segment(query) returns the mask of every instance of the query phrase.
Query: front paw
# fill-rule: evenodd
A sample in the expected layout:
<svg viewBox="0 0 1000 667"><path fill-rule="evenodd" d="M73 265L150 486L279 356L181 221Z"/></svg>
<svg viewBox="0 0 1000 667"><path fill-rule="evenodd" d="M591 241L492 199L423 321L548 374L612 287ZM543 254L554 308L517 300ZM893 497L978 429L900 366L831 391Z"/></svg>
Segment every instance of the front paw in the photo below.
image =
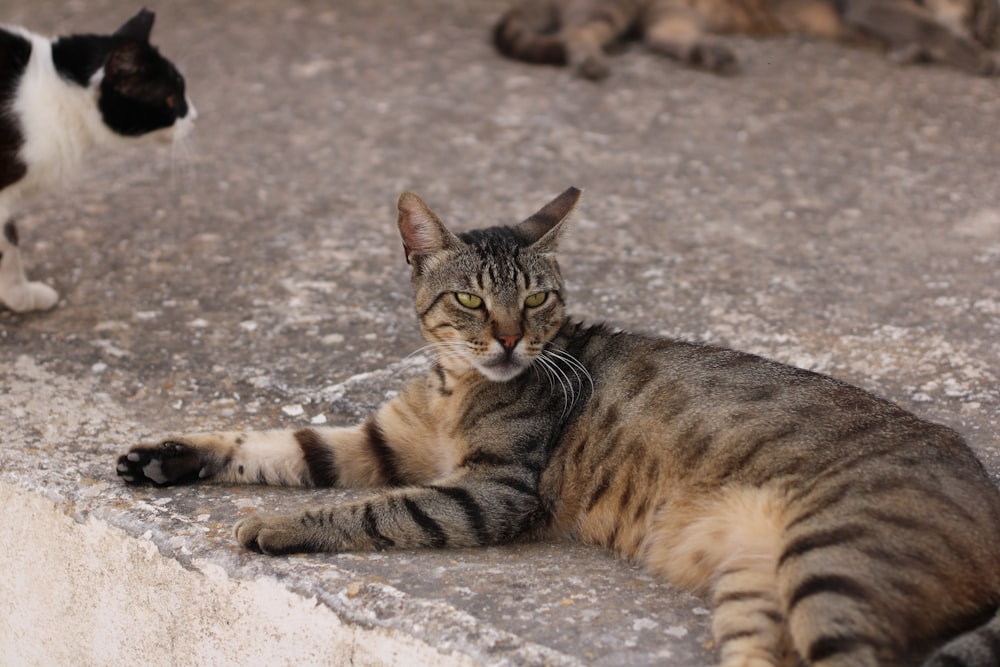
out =
<svg viewBox="0 0 1000 667"><path fill-rule="evenodd" d="M55 306L58 301L58 293L52 288L40 282L25 282L0 294L0 304L4 303L12 310L16 312L26 312L47 310Z"/></svg>
<svg viewBox="0 0 1000 667"><path fill-rule="evenodd" d="M720 75L729 75L736 74L739 70L739 63L734 53L726 46L712 42L702 42L694 45L687 54L687 63L691 66L707 70Z"/></svg>
<svg viewBox="0 0 1000 667"><path fill-rule="evenodd" d="M588 80L595 81L600 81L605 79L610 75L610 70L605 59L601 57L588 56L575 65L575 71L577 75Z"/></svg>
<svg viewBox="0 0 1000 667"><path fill-rule="evenodd" d="M149 483L160 486L193 482L207 476L201 455L195 447L181 442L167 440L155 445L136 445L126 454L119 457L117 461L116 472L127 484L145 484Z"/></svg>
<svg viewBox="0 0 1000 667"><path fill-rule="evenodd" d="M246 549L269 555L280 555L294 553L308 553L334 550L327 540L323 540L317 530L315 519L310 519L311 514L307 513L301 516L255 515L242 520L235 525L234 534L238 542Z"/></svg>

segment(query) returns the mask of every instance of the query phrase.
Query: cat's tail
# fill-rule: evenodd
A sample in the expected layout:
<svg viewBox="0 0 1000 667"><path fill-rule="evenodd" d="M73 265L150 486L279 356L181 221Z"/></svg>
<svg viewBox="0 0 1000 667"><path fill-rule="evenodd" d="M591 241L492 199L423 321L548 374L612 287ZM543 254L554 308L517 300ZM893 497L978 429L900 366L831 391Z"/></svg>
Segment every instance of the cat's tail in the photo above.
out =
<svg viewBox="0 0 1000 667"><path fill-rule="evenodd" d="M505 56L528 62L542 64L567 65L568 59L565 43L559 34L560 20L558 7L555 2L545 1L541 2L524 3L514 7L504 14L495 25L493 33L493 42L498 51Z"/></svg>
<svg viewBox="0 0 1000 667"><path fill-rule="evenodd" d="M978 627L953 639L935 652L928 660L924 662L922 667L997 667L1000 663L1000 614Z"/></svg>

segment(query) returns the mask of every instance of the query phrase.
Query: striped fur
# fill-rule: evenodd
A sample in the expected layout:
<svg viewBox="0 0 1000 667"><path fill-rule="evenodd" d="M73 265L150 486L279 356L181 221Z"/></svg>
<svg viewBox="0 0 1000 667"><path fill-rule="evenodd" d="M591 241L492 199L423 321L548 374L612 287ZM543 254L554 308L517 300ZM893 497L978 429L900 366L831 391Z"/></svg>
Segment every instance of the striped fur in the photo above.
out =
<svg viewBox="0 0 1000 667"><path fill-rule="evenodd" d="M708 595L714 607L713 633L723 667L796 665L908 667L912 665L983 667L1000 664L1000 624L987 622L1000 606L1000 494L960 435L838 380L733 350L612 330L567 319L555 252L559 235L580 194L571 188L520 225L454 235L414 194L401 195L399 224L407 260L412 266L416 310L437 363L358 426L275 431L188 434L133 448L118 459L117 472L128 483L172 484L208 479L223 483L256 483L379 489L358 501L281 516L255 515L236 524L236 538L247 548L271 554L312 551L463 547L565 536L605 546L680 586Z"/></svg>
<svg viewBox="0 0 1000 667"><path fill-rule="evenodd" d="M690 65L723 74L738 69L734 53L713 35L740 34L753 36L795 34L849 41L876 41L889 49L894 60L911 62L929 60L945 63L977 75L1000 75L1000 63L987 51L997 44L999 16L996 0L525 0L505 13L494 27L493 42L501 54L532 63L570 65L579 76L597 81L609 75L605 49L628 36L638 35L651 50Z"/></svg>

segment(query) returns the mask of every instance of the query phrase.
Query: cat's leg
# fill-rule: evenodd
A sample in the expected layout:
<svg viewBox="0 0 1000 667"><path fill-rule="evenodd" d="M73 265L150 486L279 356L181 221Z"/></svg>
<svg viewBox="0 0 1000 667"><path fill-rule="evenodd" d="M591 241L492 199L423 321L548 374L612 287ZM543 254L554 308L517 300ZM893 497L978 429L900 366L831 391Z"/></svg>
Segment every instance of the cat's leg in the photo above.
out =
<svg viewBox="0 0 1000 667"><path fill-rule="evenodd" d="M594 22L565 30L564 35L567 64L580 77L595 81L601 80L607 77L610 73L604 46L615 38L608 24L600 22Z"/></svg>
<svg viewBox="0 0 1000 667"><path fill-rule="evenodd" d="M879 667L885 664L894 664L885 657L882 645L890 640L874 631L878 619L864 597L867 589L876 589L877 581L863 581L863 572L827 572L815 571L792 577L782 572L780 589L785 602L790 634L796 650L806 659L808 664L823 667Z"/></svg>
<svg viewBox="0 0 1000 667"><path fill-rule="evenodd" d="M514 465L505 470L489 470L490 466L463 468L431 485L388 490L361 501L286 515L257 514L240 521L235 528L235 536L245 548L273 555L298 552L336 552L394 548L452 548L481 546L508 542L527 532L538 516L539 498L535 476L526 468Z"/></svg>
<svg viewBox="0 0 1000 667"><path fill-rule="evenodd" d="M796 663L788 635L778 590L776 571L785 521L785 502L783 492L753 487L726 487L715 492L675 490L676 495L662 501L660 515L651 529L644 559L650 569L663 575L676 584L695 591L709 590L714 608L712 632L720 657L720 667L787 667Z"/></svg>
<svg viewBox="0 0 1000 667"><path fill-rule="evenodd" d="M799 0L795 2L783 3L775 8L775 14L783 33L800 34L830 40L861 41L856 31L846 25L833 3L828 0Z"/></svg>
<svg viewBox="0 0 1000 667"><path fill-rule="evenodd" d="M20 312L49 309L58 302L58 294L54 289L40 282L32 282L28 280L24 271L20 253L18 231L14 220L9 220L4 223L0 241L0 303L15 311Z"/></svg>
<svg viewBox="0 0 1000 667"><path fill-rule="evenodd" d="M304 429L299 431L285 430L261 431L225 431L176 435L155 443L136 445L118 459L116 471L123 480L131 484L153 484L159 486L186 484L204 480L233 483L252 483L305 486L331 486L338 481L330 452L343 443L350 443L359 436L350 429ZM310 460L310 448L325 456L314 455Z"/></svg>
<svg viewBox="0 0 1000 667"><path fill-rule="evenodd" d="M174 435L155 443L134 446L117 460L117 473L126 482L136 484L150 483L161 486L209 480L226 483L356 487L394 486L428 482L451 472L455 465L455 454L450 441L437 435L438 424L430 416L424 382L418 379L407 386L399 396L384 404L372 417L353 427L311 427L294 430L228 431Z"/></svg>
<svg viewBox="0 0 1000 667"><path fill-rule="evenodd" d="M560 33L565 43L567 64L580 76L592 80L600 80L606 78L610 72L606 55L606 49L622 39L633 21L638 10L638 4L633 0L621 0L613 3L606 3L597 10L589 3L571 3L565 8L564 25Z"/></svg>
<svg viewBox="0 0 1000 667"><path fill-rule="evenodd" d="M1000 74L1000 65L990 52L971 38L959 34L937 21L931 12L916 3L902 3L889 0L849 0L842 13L845 22L885 42L890 50L890 57L899 62L933 61L947 64L974 74L993 76Z"/></svg>
<svg viewBox="0 0 1000 667"><path fill-rule="evenodd" d="M833 487L833 491L818 485L805 493L810 502L797 507L798 515L787 524L782 552L777 563L778 589L793 646L808 664L820 667L880 667L884 665L897 665L887 647L904 645L902 638L892 636L892 624L907 626L900 613L890 614L875 591L885 590L892 577L891 568L910 568L913 562L884 549L891 559L886 570L864 553L873 551L864 542L868 535L864 517L851 517L849 489ZM896 536L891 526L882 526L882 531L872 531L876 550L883 550L882 542L891 543Z"/></svg>
<svg viewBox="0 0 1000 667"><path fill-rule="evenodd" d="M776 566L780 544L780 533L783 514L781 497L760 489L745 489L726 492L700 522L698 539L704 541L703 549L714 549L717 562L712 578L711 595L713 610L712 634L720 657L720 667L789 667L795 664L796 657L788 636L777 587ZM716 545L708 546L714 540L720 540Z"/></svg>
<svg viewBox="0 0 1000 667"><path fill-rule="evenodd" d="M431 461L428 454L393 446L382 431L376 417L354 427L305 428L296 430L230 431L176 435L152 444L141 444L133 447L117 461L117 475L130 484L176 485L208 480L224 483L238 483L325 487L334 486L359 488L429 481L439 475L448 464Z"/></svg>
<svg viewBox="0 0 1000 667"><path fill-rule="evenodd" d="M738 62L734 53L725 45L707 35L701 17L692 10L684 8L671 8L652 13L644 21L643 38L647 46L655 52L677 60L687 65L707 70L719 74L730 74L738 71Z"/></svg>
<svg viewBox="0 0 1000 667"><path fill-rule="evenodd" d="M712 632L720 657L720 667L782 667L795 664L795 655L784 627L785 621L777 591L773 559L747 558L734 558L718 575L711 595L714 611Z"/></svg>

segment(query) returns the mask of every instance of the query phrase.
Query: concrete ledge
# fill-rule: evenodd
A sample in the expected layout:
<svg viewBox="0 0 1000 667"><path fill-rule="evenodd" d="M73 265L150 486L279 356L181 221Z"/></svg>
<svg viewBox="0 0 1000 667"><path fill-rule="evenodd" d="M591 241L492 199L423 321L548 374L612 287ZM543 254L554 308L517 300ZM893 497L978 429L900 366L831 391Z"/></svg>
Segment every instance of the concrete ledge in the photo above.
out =
<svg viewBox="0 0 1000 667"><path fill-rule="evenodd" d="M138 538L93 517L79 523L55 502L0 482L0 505L6 508L4 521L0 524L0 597L8 602L0 628L0 663L7 665L141 665L171 667L183 664L212 665L368 665L429 664L453 666L474 664L467 656L454 652L442 652L400 631L345 622L315 598L294 594L271 576L241 581L211 561L197 561L185 568L176 560L162 556L151 540Z"/></svg>
<svg viewBox="0 0 1000 667"><path fill-rule="evenodd" d="M79 455L102 450L83 433L98 423L116 433L129 424L109 423L105 402L81 399L80 384L48 374L23 357L6 377L16 394L5 405L0 503L4 510L0 526L0 598L9 604L0 621L0 663L7 665L247 665L251 664L288 665L470 665L485 659L511 664L575 664L554 652L525 645L515 637L482 626L446 605L411 600L390 586L362 580L333 566L323 568L322 576L310 581L311 568L305 559L257 559L226 543L226 525L211 522L210 496L219 488L202 488L207 515L189 516L184 507L172 507L172 494L190 495L191 490L135 491L106 478L87 478L86 471L100 468L98 461L79 466ZM49 401L59 404L63 418L49 426L68 430L75 452L13 434L19 423L42 423ZM98 458L110 461L110 450Z"/></svg>

